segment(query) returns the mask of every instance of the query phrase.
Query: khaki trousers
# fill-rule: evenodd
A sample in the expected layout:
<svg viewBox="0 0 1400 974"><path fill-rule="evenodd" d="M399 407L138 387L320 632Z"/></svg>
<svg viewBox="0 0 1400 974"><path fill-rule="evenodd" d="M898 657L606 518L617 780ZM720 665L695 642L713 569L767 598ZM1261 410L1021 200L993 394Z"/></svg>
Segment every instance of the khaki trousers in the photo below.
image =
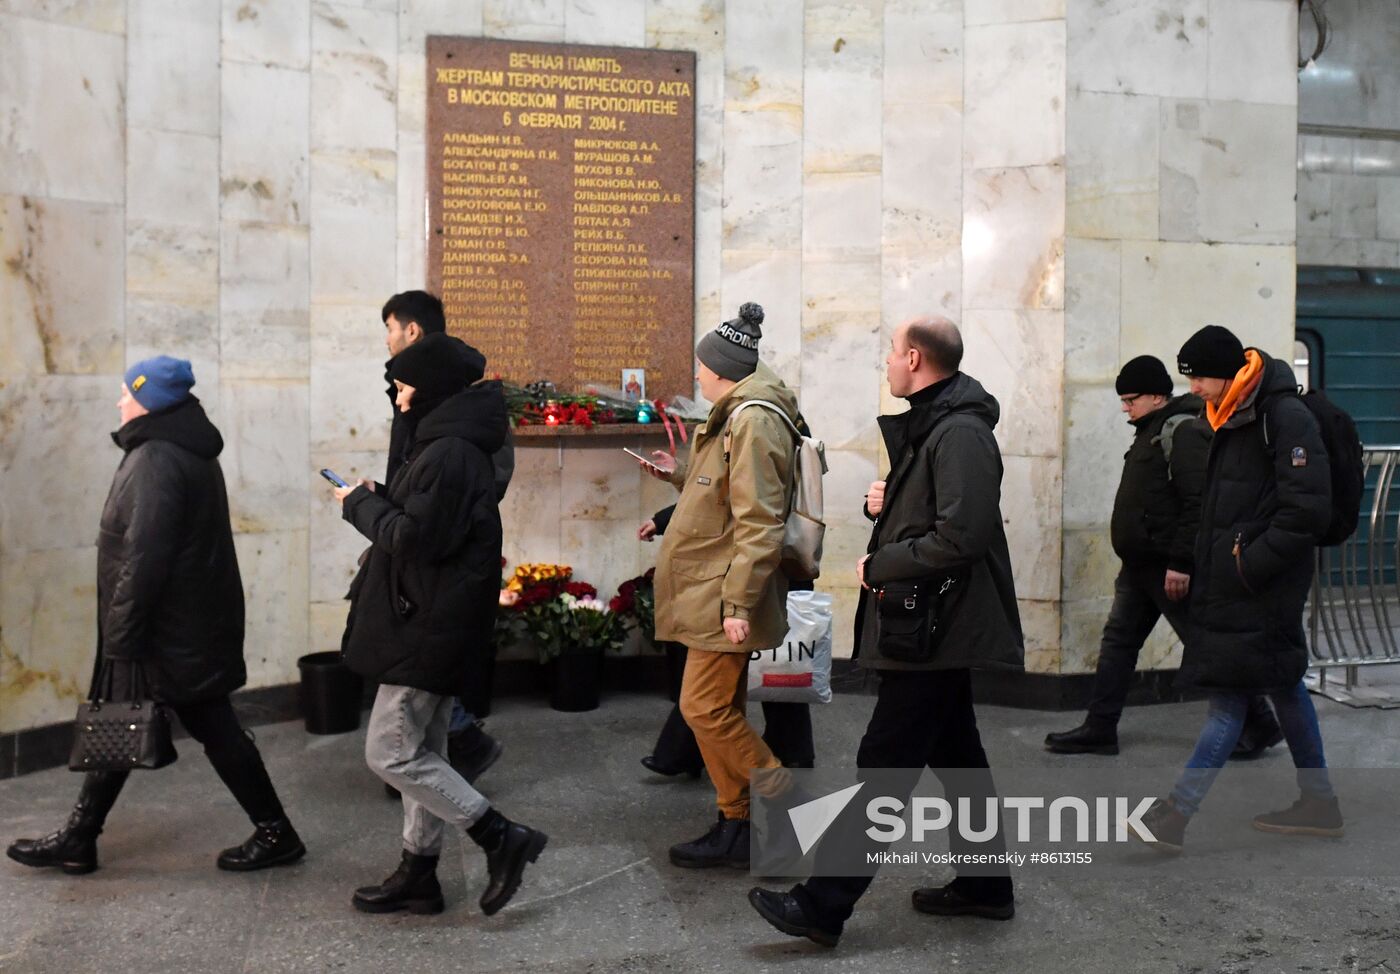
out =
<svg viewBox="0 0 1400 974"><path fill-rule="evenodd" d="M745 713L747 652L715 652L691 648L688 653L680 701L681 712L694 734L707 770L716 789L718 809L726 819L748 819L750 801L749 784L752 769L778 769L781 764L748 720Z"/></svg>

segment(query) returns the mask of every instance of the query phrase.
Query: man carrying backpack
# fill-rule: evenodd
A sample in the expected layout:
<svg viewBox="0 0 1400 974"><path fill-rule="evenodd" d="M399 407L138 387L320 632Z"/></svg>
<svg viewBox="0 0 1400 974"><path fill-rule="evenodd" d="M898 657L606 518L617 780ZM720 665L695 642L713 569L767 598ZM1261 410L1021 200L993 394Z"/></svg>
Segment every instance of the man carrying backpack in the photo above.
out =
<svg viewBox="0 0 1400 974"><path fill-rule="evenodd" d="M1212 430L1200 415L1203 404L1194 394L1172 397L1173 382L1162 361L1146 354L1125 363L1115 383L1123 412L1136 432L1127 453L1112 513L1111 542L1122 564L1114 585L1114 601L1103 631L1091 701L1085 721L1073 730L1046 735L1046 750L1066 754L1118 754L1117 729L1141 648L1163 615L1181 640L1187 637L1187 602L1193 570L1193 554ZM1284 738L1263 696L1251 697L1246 725L1233 757L1254 758Z"/></svg>
<svg viewBox="0 0 1400 974"><path fill-rule="evenodd" d="M1287 810L1255 816L1254 828L1275 833L1340 836L1344 823L1329 780L1316 712L1303 681L1308 659L1302 612L1313 576L1315 546L1327 535L1332 516L1332 480L1321 428L1311 409L1298 397L1291 367L1255 348L1245 349L1229 330L1212 324L1195 333L1179 350L1179 371L1190 378L1191 390L1206 401L1206 416L1215 433L1208 464L1192 582L1191 635L1187 642L1178 682L1210 691L1209 713L1193 753L1167 800L1158 799L1143 817L1146 833L1132 826L1133 834L1161 853L1181 853L1185 830L1238 739L1251 694L1269 694L1296 766L1301 798Z"/></svg>

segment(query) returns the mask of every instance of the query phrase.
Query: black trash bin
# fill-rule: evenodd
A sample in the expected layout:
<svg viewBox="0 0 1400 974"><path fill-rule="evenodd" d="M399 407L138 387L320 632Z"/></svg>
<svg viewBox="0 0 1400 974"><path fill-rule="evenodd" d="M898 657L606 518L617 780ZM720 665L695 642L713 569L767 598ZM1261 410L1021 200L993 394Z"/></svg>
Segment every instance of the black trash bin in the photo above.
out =
<svg viewBox="0 0 1400 974"><path fill-rule="evenodd" d="M355 730L359 727L363 685L363 679L344 665L340 652L319 652L300 657L298 663L300 678L300 706L307 732L313 734L336 734Z"/></svg>

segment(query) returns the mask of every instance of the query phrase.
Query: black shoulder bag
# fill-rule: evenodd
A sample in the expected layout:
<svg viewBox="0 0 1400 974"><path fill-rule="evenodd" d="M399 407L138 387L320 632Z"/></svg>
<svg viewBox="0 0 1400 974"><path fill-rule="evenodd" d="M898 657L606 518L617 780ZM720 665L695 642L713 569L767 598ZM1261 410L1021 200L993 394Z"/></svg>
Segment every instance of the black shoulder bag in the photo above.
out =
<svg viewBox="0 0 1400 974"><path fill-rule="evenodd" d="M878 647L882 656L893 661L913 663L927 663L932 659L942 641L955 601L965 587L966 572L940 574L928 580L889 582L876 591Z"/></svg>
<svg viewBox="0 0 1400 974"><path fill-rule="evenodd" d="M168 707L146 698L144 672L140 663L131 660L131 701L112 701L113 667L118 661L106 660L103 664L92 698L79 706L75 720L74 739L68 767L74 771L108 771L161 768L177 760Z"/></svg>

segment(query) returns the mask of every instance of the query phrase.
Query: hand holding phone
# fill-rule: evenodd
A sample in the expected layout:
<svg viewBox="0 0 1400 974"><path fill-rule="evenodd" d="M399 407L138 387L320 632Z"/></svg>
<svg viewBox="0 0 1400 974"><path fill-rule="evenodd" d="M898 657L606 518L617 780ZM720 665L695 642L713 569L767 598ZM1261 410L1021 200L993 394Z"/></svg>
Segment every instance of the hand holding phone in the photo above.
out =
<svg viewBox="0 0 1400 974"><path fill-rule="evenodd" d="M322 477L337 487L344 488L350 486L346 481L333 471L328 468L322 468L319 472Z"/></svg>
<svg viewBox="0 0 1400 974"><path fill-rule="evenodd" d="M669 481L676 468L675 458L663 451L654 451L651 458L646 457L632 449L624 447L625 452L640 462L646 472L658 479Z"/></svg>

